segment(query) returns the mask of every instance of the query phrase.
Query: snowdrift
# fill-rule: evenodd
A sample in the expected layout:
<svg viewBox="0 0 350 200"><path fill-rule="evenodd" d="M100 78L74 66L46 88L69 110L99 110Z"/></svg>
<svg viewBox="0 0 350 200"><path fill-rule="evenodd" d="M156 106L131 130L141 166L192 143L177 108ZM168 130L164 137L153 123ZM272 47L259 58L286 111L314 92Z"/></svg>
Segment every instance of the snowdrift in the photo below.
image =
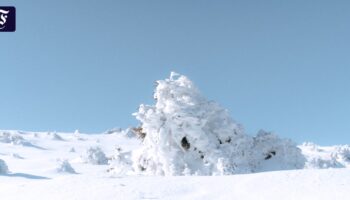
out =
<svg viewBox="0 0 350 200"><path fill-rule="evenodd" d="M7 135L20 135L23 139L36 147L21 145L0 141L0 195L2 199L10 200L25 199L173 199L278 199L301 199L305 200L314 199L322 200L337 199L348 199L350 187L349 153L350 149L348 145L326 147L308 143L298 146L306 159L305 170L289 170L229 176L169 176L165 177L140 175L133 167L133 161L139 154L135 153L145 148L136 137L130 137L127 133L130 131L116 131L106 134L88 134L80 133L78 138L74 133L56 133L65 140L54 140L44 132L0 131L9 133ZM273 170L274 160L279 154L272 155L259 153L259 159L264 161L257 166L261 170ZM97 151L89 151L89 149L96 149L98 146L105 156L95 156ZM101 157L108 160L108 165L95 164ZM87 155L92 155L93 162L86 162ZM266 138L265 133L261 132L259 137ZM272 137L265 140L275 143ZM279 146L271 146L281 152ZM328 163L340 163L341 165L332 165ZM266 142L254 139L262 144ZM272 156L268 161L264 158ZM270 150L263 148L263 152ZM145 170L140 174L147 174ZM6 161L5 165L1 160ZM263 145L267 147L271 145Z"/></svg>

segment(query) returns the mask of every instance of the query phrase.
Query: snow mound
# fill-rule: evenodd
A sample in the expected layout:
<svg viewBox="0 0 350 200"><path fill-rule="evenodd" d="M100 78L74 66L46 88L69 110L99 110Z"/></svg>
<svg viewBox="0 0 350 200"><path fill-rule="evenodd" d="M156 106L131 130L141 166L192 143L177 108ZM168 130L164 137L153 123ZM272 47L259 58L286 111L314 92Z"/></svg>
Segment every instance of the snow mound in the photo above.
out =
<svg viewBox="0 0 350 200"><path fill-rule="evenodd" d="M73 153L76 152L75 148L73 147L72 146L69 150L69 152Z"/></svg>
<svg viewBox="0 0 350 200"><path fill-rule="evenodd" d="M75 132L71 135L74 137L71 137L77 140L84 141L88 140L86 138L82 137L83 133L82 135L79 130L75 130Z"/></svg>
<svg viewBox="0 0 350 200"><path fill-rule="evenodd" d="M243 128L230 117L228 111L212 101L208 101L188 78L182 75L172 72L169 79L157 81L154 97L156 101L156 105L140 105L138 112L134 114L141 124L137 130L139 137L143 139L143 147L134 152L133 163L135 172L159 175L221 175L271 170L303 168L304 158L297 146L288 140L279 139L278 137L268 133L262 133L253 138L245 134Z"/></svg>
<svg viewBox="0 0 350 200"><path fill-rule="evenodd" d="M129 138L133 138L135 137L135 133L133 132L132 128L120 129L122 128L112 128L114 129L110 129L104 132L104 134L113 134L122 135Z"/></svg>
<svg viewBox="0 0 350 200"><path fill-rule="evenodd" d="M53 133L49 132L47 134L49 137L50 138L53 140L61 141L65 141L64 140L58 133L54 132Z"/></svg>
<svg viewBox="0 0 350 200"><path fill-rule="evenodd" d="M96 147L89 147L91 148L87 149L85 156L83 156L83 160L87 163L93 164L96 165L101 165L108 164L108 160L105 154L101 149L102 148Z"/></svg>
<svg viewBox="0 0 350 200"><path fill-rule="evenodd" d="M337 153L341 160L344 160L342 161L347 162L347 164L350 164L350 146L348 145L344 145L342 146L338 146L337 149Z"/></svg>
<svg viewBox="0 0 350 200"><path fill-rule="evenodd" d="M307 142L308 143L303 143L300 147L302 150L307 160L306 165L305 163L305 168L317 168L321 169L330 168L342 168L350 166L350 146L348 145L341 145L326 147L322 147L313 143Z"/></svg>
<svg viewBox="0 0 350 200"><path fill-rule="evenodd" d="M4 174L8 173L9 169L8 171L8 167L4 160L0 159L0 174Z"/></svg>
<svg viewBox="0 0 350 200"><path fill-rule="evenodd" d="M12 153L11 156L14 158L19 159L23 159L25 158L16 153Z"/></svg>
<svg viewBox="0 0 350 200"><path fill-rule="evenodd" d="M252 161L253 171L261 172L261 171L284 170L296 169L300 169L304 167L306 160L301 151L296 145L295 143L290 140L281 139L276 135L272 133L267 132L260 130L257 135L257 136L253 138L253 147L252 145L254 155L251 157L255 160Z"/></svg>
<svg viewBox="0 0 350 200"><path fill-rule="evenodd" d="M69 162L68 160L58 160L57 163L56 171L59 173L65 173L76 174L76 172Z"/></svg>
<svg viewBox="0 0 350 200"><path fill-rule="evenodd" d="M0 132L0 142L13 144L14 145L20 145L27 146L31 146L31 143L23 138L22 136L17 133L11 132Z"/></svg>
<svg viewBox="0 0 350 200"><path fill-rule="evenodd" d="M118 176L128 175L132 174L132 166L131 153L130 151L126 152L123 152L122 149L123 148L117 147L114 154L109 162L110 167L107 171L113 174L111 175Z"/></svg>
<svg viewBox="0 0 350 200"><path fill-rule="evenodd" d="M111 129L110 129L104 132L104 134L116 134L117 132L117 134L123 131L122 130L121 128L113 128Z"/></svg>

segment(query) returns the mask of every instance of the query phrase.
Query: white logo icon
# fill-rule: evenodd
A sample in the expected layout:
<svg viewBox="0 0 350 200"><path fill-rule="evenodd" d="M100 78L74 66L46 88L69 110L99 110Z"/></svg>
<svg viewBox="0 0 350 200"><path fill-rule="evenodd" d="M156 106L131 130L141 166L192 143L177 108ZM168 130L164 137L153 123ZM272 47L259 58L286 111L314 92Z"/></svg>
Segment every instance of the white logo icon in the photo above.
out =
<svg viewBox="0 0 350 200"><path fill-rule="evenodd" d="M7 16L8 18L7 14L10 12L5 10L0 9L0 29L4 29L5 28L5 24L7 20Z"/></svg>

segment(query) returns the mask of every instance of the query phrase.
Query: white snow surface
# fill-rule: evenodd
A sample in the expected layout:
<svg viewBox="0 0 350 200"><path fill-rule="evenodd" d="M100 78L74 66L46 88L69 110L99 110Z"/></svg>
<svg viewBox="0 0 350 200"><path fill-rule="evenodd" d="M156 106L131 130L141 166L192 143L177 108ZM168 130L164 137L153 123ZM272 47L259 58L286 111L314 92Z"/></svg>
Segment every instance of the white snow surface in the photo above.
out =
<svg viewBox="0 0 350 200"><path fill-rule="evenodd" d="M131 137L122 132L114 132L110 134L80 134L79 139L72 133L56 133L64 140L53 140L44 133L16 131L1 131L13 135L21 136L22 140L33 145L30 146L5 142L0 142L0 159L6 162L11 172L0 175L0 196L2 200L13 199L127 199L248 199L256 200L261 199L315 199L319 200L328 199L335 199L344 200L349 199L350 184L349 145L323 147L308 143L299 146L304 154L308 159L307 164L307 169L297 170L272 171L268 172L225 176L152 176L140 174L131 171L131 151L140 148L142 144L136 137ZM97 165L85 162L82 157L90 147L99 147L106 155L109 161L109 165ZM67 168L67 160L76 173L63 173L56 171L57 167L63 167L64 172ZM342 165L327 165L327 167L338 167L325 169L325 165L318 163L335 163ZM57 160L63 161L58 165ZM73 147L76 151L70 151Z"/></svg>
<svg viewBox="0 0 350 200"><path fill-rule="evenodd" d="M155 105L141 105L138 112L134 114L141 123L139 128L123 130L119 128L113 129L100 134L84 134L77 130L71 133L49 132L35 132L8 130L0 131L0 200L23 199L29 200L48 199L175 199L210 199L293 200L297 199L314 200L350 200L350 145L328 146L324 147L308 142L298 146L290 140L281 138L274 134L261 130L254 136L247 135L242 126L233 120L225 109L202 96L199 91L187 77L172 73L169 79L158 81L154 96L156 100Z"/></svg>

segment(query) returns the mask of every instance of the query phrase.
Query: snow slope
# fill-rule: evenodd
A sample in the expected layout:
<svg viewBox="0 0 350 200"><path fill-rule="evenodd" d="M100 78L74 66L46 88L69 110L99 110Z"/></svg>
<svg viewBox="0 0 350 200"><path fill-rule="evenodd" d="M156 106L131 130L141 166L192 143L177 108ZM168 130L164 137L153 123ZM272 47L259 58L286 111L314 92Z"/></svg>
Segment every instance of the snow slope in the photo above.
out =
<svg viewBox="0 0 350 200"><path fill-rule="evenodd" d="M8 166L10 172L0 175L0 200L17 199L250 199L254 200L263 199L334 199L345 200L350 198L350 170L347 165L340 168L319 169L319 165L307 165L311 169L267 172L261 173L224 176L146 176L134 174L116 174L114 170L109 170L114 164L99 164L85 161L90 148L99 147L109 160L120 152L126 152L140 147L141 143L136 137L130 137L128 131L114 132L110 134L94 134L64 133L42 133L14 131L0 131L0 159L4 160ZM304 154L312 160L318 158L328 162L332 160L330 155L341 154L343 146L323 147L311 144L300 145ZM59 169L65 169L63 160L67 161L76 173ZM344 158L333 156L337 162L342 163ZM6 137L11 139L4 139L4 132Z"/></svg>

